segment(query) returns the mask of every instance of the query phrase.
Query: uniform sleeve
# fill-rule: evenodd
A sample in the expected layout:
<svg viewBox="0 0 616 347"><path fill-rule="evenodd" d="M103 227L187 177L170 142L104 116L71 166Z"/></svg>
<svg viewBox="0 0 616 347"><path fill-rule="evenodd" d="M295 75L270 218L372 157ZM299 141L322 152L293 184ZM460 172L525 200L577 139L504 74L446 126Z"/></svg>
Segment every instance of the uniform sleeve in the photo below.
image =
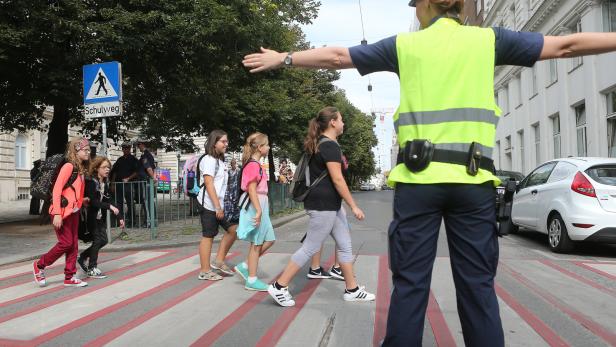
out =
<svg viewBox="0 0 616 347"><path fill-rule="evenodd" d="M141 163L145 171L146 169L146 172L148 168L153 169L152 165L147 155L143 155L141 159Z"/></svg>
<svg viewBox="0 0 616 347"><path fill-rule="evenodd" d="M496 37L495 48L495 65L511 65L531 67L538 61L544 44L544 38L541 33L512 31L499 27L493 28Z"/></svg>
<svg viewBox="0 0 616 347"><path fill-rule="evenodd" d="M241 189L246 192L248 187L249 183L258 181L260 177L260 164L253 162L247 163L243 169L242 174Z"/></svg>
<svg viewBox="0 0 616 347"><path fill-rule="evenodd" d="M322 158L325 163L329 162L333 162L342 163L342 153L339 145L332 141L328 141L323 143L319 147L319 151Z"/></svg>
<svg viewBox="0 0 616 347"><path fill-rule="evenodd" d="M349 48L351 59L355 67L362 76L370 73L382 71L393 72L397 74L399 73L396 45L396 36L393 36L379 41L373 44L365 45L360 45Z"/></svg>

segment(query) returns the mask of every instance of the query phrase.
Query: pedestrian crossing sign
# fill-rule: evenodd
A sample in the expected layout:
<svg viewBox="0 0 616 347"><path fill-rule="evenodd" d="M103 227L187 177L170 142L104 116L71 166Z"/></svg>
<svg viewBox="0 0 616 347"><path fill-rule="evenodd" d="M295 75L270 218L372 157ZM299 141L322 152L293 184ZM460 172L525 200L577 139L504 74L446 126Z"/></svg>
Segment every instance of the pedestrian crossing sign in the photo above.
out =
<svg viewBox="0 0 616 347"><path fill-rule="evenodd" d="M84 104L88 104L103 103L122 100L121 79L121 63L113 61L104 63L87 65L83 66L83 82Z"/></svg>

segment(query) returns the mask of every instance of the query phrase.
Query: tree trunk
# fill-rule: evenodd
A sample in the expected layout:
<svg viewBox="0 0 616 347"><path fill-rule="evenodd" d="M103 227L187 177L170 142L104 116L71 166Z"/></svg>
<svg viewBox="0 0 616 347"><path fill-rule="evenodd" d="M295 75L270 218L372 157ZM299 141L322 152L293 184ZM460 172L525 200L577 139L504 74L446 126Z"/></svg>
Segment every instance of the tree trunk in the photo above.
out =
<svg viewBox="0 0 616 347"><path fill-rule="evenodd" d="M57 103L53 105L54 107L54 114L51 122L49 126L48 140L46 153L46 157L48 157L55 154L64 153L66 149L66 145L68 141L69 111L67 106L61 103Z"/></svg>

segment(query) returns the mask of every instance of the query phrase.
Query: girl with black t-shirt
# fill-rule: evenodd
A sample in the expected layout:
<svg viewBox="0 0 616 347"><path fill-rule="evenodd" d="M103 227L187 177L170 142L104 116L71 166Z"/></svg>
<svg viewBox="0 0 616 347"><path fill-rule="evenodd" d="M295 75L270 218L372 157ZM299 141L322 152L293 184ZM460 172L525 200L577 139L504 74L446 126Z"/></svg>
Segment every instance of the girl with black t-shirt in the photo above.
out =
<svg viewBox="0 0 616 347"><path fill-rule="evenodd" d="M343 175L347 165L336 139L343 133L344 124L340 113L335 107L326 107L320 111L318 115L310 121L308 132L305 142L305 149L307 153L313 155L309 163L310 175L313 182L324 170L328 170L328 176L316 185L304 201L304 206L310 218L307 235L300 249L292 255L291 260L278 280L269 286L268 292L277 303L282 306L294 306L295 302L288 291L288 284L306 262L321 249L323 243L328 236L332 235L336 242L338 259L344 275L346 287L343 297L344 301L371 301L375 299L374 294L366 292L363 286L359 287L356 282L353 273L353 260L351 239L345 210L340 203L344 200L351 208L353 213L358 220L364 220L364 213L356 204L351 195Z"/></svg>

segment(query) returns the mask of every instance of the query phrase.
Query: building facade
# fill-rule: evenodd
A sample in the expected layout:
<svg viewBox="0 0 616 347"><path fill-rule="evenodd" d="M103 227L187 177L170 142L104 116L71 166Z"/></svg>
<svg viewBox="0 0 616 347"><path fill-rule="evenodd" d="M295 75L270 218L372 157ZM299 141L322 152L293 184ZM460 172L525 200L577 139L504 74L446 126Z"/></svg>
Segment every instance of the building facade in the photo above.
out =
<svg viewBox="0 0 616 347"><path fill-rule="evenodd" d="M479 26L482 24L484 15L484 2L490 0L466 0L464 3L463 12L461 18L462 22L466 25Z"/></svg>
<svg viewBox="0 0 616 347"><path fill-rule="evenodd" d="M503 112L496 133L496 142L493 156L498 169L518 171L527 174L541 163L556 158L572 156L585 156L616 157L616 53L538 62L531 68L507 66L497 67L495 73L495 99ZM517 31L534 31L549 35L564 35L577 32L603 32L616 31L616 0L486 0L484 27L500 26Z"/></svg>

